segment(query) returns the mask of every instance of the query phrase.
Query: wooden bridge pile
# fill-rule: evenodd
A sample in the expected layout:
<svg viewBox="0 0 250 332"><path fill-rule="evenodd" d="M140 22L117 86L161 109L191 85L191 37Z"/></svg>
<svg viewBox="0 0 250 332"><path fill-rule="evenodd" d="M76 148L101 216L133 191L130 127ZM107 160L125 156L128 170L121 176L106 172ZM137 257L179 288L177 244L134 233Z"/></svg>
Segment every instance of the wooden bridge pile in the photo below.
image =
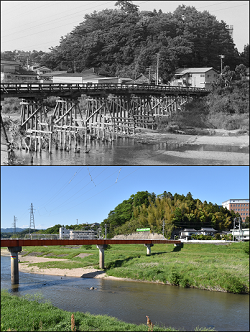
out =
<svg viewBox="0 0 250 332"><path fill-rule="evenodd" d="M132 135L138 127L154 129L162 118L168 121L174 113L181 109L186 102L193 98L206 95L208 91L199 88L144 85L102 84L33 84L1 83L1 99L12 97L23 98L21 104L21 126L19 134L21 148L24 141L27 150L40 151L45 147L51 152L53 142L56 149L69 150L74 146L75 152L79 151L78 145L82 141L87 148L87 141L94 138L112 142L117 136ZM50 96L57 97L56 104L52 109L46 106L46 98Z"/></svg>
<svg viewBox="0 0 250 332"><path fill-rule="evenodd" d="M47 142L49 152L51 152L53 141L56 149L65 150L69 150L74 146L75 153L79 151L78 146L82 141L87 148L87 142L94 138L112 142L117 136L130 135L134 134L137 127L155 129L156 123L156 119L164 117L170 119L173 113L180 109L184 103L188 101L188 96L168 96L162 97L144 96L136 96L130 97L122 95L118 96L110 95L107 97L98 96L94 98L86 98L83 100L68 98L57 98L56 105L53 111L49 110L43 100L23 99L21 103L21 126L26 132L26 136L30 138L29 145L29 149L33 144L33 150L41 152L43 142Z"/></svg>

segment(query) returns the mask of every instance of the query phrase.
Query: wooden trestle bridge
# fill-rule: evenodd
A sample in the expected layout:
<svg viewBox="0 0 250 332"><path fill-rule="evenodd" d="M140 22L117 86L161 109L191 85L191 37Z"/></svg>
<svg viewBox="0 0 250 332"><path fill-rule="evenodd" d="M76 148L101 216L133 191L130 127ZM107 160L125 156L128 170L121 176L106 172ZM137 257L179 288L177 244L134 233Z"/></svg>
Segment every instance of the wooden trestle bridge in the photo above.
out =
<svg viewBox="0 0 250 332"><path fill-rule="evenodd" d="M74 141L74 147L77 152L77 143L82 139L86 145L88 139L94 138L113 141L116 135L124 135L135 134L135 127L150 128L154 130L157 118L161 117L170 118L173 113L181 109L186 102L193 98L207 95L209 91L201 88L142 85L134 84L130 85L109 83L105 84L95 84L91 83L81 84L47 84L1 83L1 100L10 97L17 97L21 99L20 108L21 128L34 144L34 150L41 152L42 146L41 141L46 135L48 142L48 148L51 153L52 142L54 141L59 149L68 149L72 147L72 141ZM51 96L57 97L56 104L53 110L48 109L46 99Z"/></svg>
<svg viewBox="0 0 250 332"><path fill-rule="evenodd" d="M22 252L22 246L36 246L73 245L96 245L99 250L99 268L104 270L104 250L108 244L144 244L147 248L147 255L151 255L151 247L155 244L161 243L162 244L167 244L171 243L175 245L181 245L181 240L152 240L148 239L140 240L125 240L103 239L76 239L68 240L64 239L50 240L46 239L42 240L16 239L1 239L1 247L7 247L10 252L11 258L11 284L18 284L19 282L18 256L18 252Z"/></svg>

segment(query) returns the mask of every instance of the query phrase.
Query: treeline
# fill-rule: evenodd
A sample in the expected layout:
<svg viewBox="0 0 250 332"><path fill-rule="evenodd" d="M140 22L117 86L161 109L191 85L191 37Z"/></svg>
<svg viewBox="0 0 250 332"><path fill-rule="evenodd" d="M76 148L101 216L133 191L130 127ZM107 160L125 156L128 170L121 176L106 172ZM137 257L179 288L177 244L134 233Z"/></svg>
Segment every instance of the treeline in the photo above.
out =
<svg viewBox="0 0 250 332"><path fill-rule="evenodd" d="M220 71L220 54L225 55L224 64L233 68L240 64L249 65L249 44L246 45L243 52L239 53L228 30L227 25L224 21L219 21L207 11L200 12L194 7L181 5L172 13L163 13L162 10L142 11L130 1L116 1L116 9L107 9L85 15L84 20L70 32L66 36L62 37L58 46L50 48L50 52L33 51L27 55L25 52L18 51L1 53L2 57L8 59L16 58L24 62L29 56L30 62L37 62L55 70L63 70L80 72L85 69L93 67L106 74L134 78L141 73L147 74L150 67L151 72L155 72L157 60L157 54L159 54L159 75L164 83L168 82L177 67L213 67Z"/></svg>
<svg viewBox="0 0 250 332"><path fill-rule="evenodd" d="M27 228L22 231L16 232L14 234L13 230L12 232L1 232L1 238L5 239L10 238L24 238L25 236L26 235L30 233L31 234L37 232L36 230Z"/></svg>
<svg viewBox="0 0 250 332"><path fill-rule="evenodd" d="M25 230L14 233L15 232L2 232L1 234L1 238L24 238L25 236L26 235L30 233L41 234L55 234L59 235L59 228L64 226L66 229L81 230L87 230L91 229L95 231L98 229L98 226L96 225L92 227L91 226L90 224L86 224L82 223L84 224L66 225L57 224L53 226L46 229L37 230L35 229L30 229L29 231L29 228L25 229Z"/></svg>
<svg viewBox="0 0 250 332"><path fill-rule="evenodd" d="M239 217L239 214L212 203L202 202L198 199L194 199L190 192L186 195L180 195L176 193L173 195L165 190L163 194L156 196L155 193L150 193L146 191L142 191L130 196L130 198L117 205L114 210L110 211L107 218L101 224L103 232L107 223L108 235L110 238L118 234L128 234L136 231L137 228L150 228L152 232L162 233L164 220L165 226L165 236L170 238L173 231L177 229L192 228L199 229L203 227L211 227L219 231L228 230L233 228L233 220L236 216Z"/></svg>

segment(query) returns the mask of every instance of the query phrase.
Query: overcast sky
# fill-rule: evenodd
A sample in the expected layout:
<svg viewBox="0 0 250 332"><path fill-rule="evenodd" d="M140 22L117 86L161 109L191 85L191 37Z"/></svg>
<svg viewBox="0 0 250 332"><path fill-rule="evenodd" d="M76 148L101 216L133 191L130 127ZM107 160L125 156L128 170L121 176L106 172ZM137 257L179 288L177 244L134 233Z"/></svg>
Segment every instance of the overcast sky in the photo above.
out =
<svg viewBox="0 0 250 332"><path fill-rule="evenodd" d="M40 50L47 52L49 48L59 45L60 37L69 33L78 25L83 22L85 14L91 14L94 10L99 11L107 8L114 9L116 1L1 1L1 51L12 51L16 49L25 51ZM194 6L197 10L202 11L206 10L216 17L219 21L223 20L229 25L233 25L234 29L233 36L234 41L239 52L242 52L245 45L249 43L249 1L133 1L134 4L138 5L140 10L147 10L160 9L164 12L173 12L179 5Z"/></svg>
<svg viewBox="0 0 250 332"><path fill-rule="evenodd" d="M17 219L17 227L29 227L30 219L30 207L32 202L34 209L35 228L47 228L56 224L69 225L79 223L101 223L117 205L139 191L153 192L157 195L162 194L164 191L186 195L190 191L194 198L220 205L226 200L236 198L249 199L249 167L245 166L106 166L1 166L1 228L13 227L14 215Z"/></svg>

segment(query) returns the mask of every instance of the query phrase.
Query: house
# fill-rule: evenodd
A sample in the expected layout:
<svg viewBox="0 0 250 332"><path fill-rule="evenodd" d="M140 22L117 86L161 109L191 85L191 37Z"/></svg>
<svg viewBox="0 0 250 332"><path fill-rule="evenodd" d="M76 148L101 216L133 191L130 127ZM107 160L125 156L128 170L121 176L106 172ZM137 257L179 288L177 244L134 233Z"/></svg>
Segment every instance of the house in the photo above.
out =
<svg viewBox="0 0 250 332"><path fill-rule="evenodd" d="M201 228L201 230L199 230L199 234L206 235L210 235L212 236L216 233L218 232L214 229L212 228Z"/></svg>
<svg viewBox="0 0 250 332"><path fill-rule="evenodd" d="M16 61L4 60L1 59L1 73L14 73L19 69L21 65L20 62Z"/></svg>
<svg viewBox="0 0 250 332"><path fill-rule="evenodd" d="M194 229L184 229L184 230L180 232L180 239L185 239L187 240L191 239L191 235L195 234L194 235L200 234L198 233L200 232Z"/></svg>
<svg viewBox="0 0 250 332"><path fill-rule="evenodd" d="M53 83L53 77L59 75L63 74L67 74L67 71L53 71L49 72L42 74L39 75L39 79L40 83Z"/></svg>
<svg viewBox="0 0 250 332"><path fill-rule="evenodd" d="M219 73L212 67L206 67L204 68L180 68L176 70L174 75L172 79L170 81L170 86L193 87L211 89L212 83L216 81L216 80L219 76Z"/></svg>
<svg viewBox="0 0 250 332"><path fill-rule="evenodd" d="M7 82L16 83L28 83L37 82L37 74L32 71L27 70L23 68L22 68L20 63L16 61L13 61L1 60L1 82L4 83L9 83Z"/></svg>
<svg viewBox="0 0 250 332"><path fill-rule="evenodd" d="M34 73L35 72L39 75L52 72L53 71L49 68L45 66L43 66L33 69Z"/></svg>
<svg viewBox="0 0 250 332"><path fill-rule="evenodd" d="M53 77L53 83L121 83L121 79L118 77L112 77L104 76L100 74L96 73L95 69L91 68L83 71L80 73L66 73L55 75Z"/></svg>
<svg viewBox="0 0 250 332"><path fill-rule="evenodd" d="M139 74L135 80L133 80L134 85L135 84L155 84L156 80L156 74L154 73L153 72L150 76L146 74L142 74L141 72L140 76ZM158 79L159 83L161 83L161 78Z"/></svg>

